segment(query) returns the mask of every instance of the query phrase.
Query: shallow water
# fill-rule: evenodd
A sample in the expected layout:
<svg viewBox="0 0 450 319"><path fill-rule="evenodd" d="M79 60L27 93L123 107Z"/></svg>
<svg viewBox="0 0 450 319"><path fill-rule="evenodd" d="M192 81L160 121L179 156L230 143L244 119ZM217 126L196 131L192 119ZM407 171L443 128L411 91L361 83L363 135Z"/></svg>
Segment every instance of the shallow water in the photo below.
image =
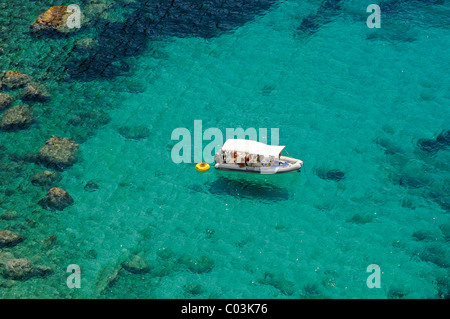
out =
<svg viewBox="0 0 450 319"><path fill-rule="evenodd" d="M381 29L368 29L365 23L369 1L355 1L336 1L337 6L318 1L262 1L261 6L244 8L239 19L225 14L216 30L197 28L177 30L177 18L166 20L165 27L148 32L136 27L112 60L88 60L101 50L106 57L112 50L105 35L108 20L125 26L142 6L142 2L118 1L91 28L64 38L29 37L28 26L49 5L43 2L1 1L1 6L2 36L0 62L4 70L19 70L43 81L53 96L49 102L34 104L37 121L26 130L1 133L1 210L16 210L20 218L0 221L1 229L9 228L26 236L24 242L6 250L18 258L29 258L33 264L49 265L54 271L54 275L5 284L0 278L0 296L4 298L37 297L52 298L449 298L449 206L450 152L445 148L433 153L419 149L418 140L436 138L441 131L450 129L448 105L450 84L448 50L450 42L447 20L450 9L448 2L385 2ZM182 126L193 132L194 120L202 120L203 128L279 128L281 145L286 145L290 155L305 161L301 173L278 176L256 177L215 171L197 172L192 164L176 164L171 161L172 131ZM31 185L30 177L45 168L24 160L24 155L37 152L51 134L71 138L80 144L80 161L64 171L58 185L68 191L76 202L61 212L48 212L36 204L46 193L48 188ZM137 254L150 264L150 272L135 275L120 266L132 254ZM73 48L77 40L90 36L99 38L104 45L85 55ZM82 271L81 289L68 289L66 283L68 264L79 264ZM381 288L368 289L366 282L370 263L381 266ZM121 134L123 126L149 127L149 137L130 139ZM84 60L99 62L91 71L80 72L79 63ZM316 19L313 29L301 27L304 18ZM99 188L91 193L84 188L89 181L95 181ZM45 246L45 238L57 234L56 244ZM75 115L82 116L82 125L69 124ZM199 8L182 9L197 17ZM28 8L26 15L20 14L20 8ZM111 68L106 61L118 62Z"/></svg>

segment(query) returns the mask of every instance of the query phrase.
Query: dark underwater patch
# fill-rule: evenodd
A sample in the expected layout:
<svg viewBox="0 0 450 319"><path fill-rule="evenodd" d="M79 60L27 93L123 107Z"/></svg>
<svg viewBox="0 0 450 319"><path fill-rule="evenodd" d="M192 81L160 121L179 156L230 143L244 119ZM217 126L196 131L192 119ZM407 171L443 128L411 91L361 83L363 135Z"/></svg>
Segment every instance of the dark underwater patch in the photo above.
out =
<svg viewBox="0 0 450 319"><path fill-rule="evenodd" d="M200 185L193 185L190 187L191 191L198 192L206 191L212 194L219 195L227 195L252 200L267 201L271 202L284 200L288 200L291 194L285 189L267 183L249 182L241 180L224 178L219 178L212 182L208 183L205 187Z"/></svg>
<svg viewBox="0 0 450 319"><path fill-rule="evenodd" d="M436 138L432 138L432 139L427 138L419 139L417 143L417 146L422 150L431 154L435 154L439 151L447 149L450 147L450 130L443 130Z"/></svg>
<svg viewBox="0 0 450 319"><path fill-rule="evenodd" d="M135 125L137 126L123 126L118 129L118 132L124 137L128 139L138 140L147 138L150 134L150 130L148 127L140 125Z"/></svg>
<svg viewBox="0 0 450 319"><path fill-rule="evenodd" d="M158 1L147 1L145 5L151 13L154 20L152 31L155 35L186 37L194 37L211 38L217 36L222 32L229 31L241 26L252 20L258 15L267 10L271 7L275 0L210 0L200 1L178 0L166 1L160 0Z"/></svg>
<svg viewBox="0 0 450 319"><path fill-rule="evenodd" d="M297 34L305 36L309 36L319 31L322 26L333 21L340 13L342 9L342 0L324 0L321 4L317 11L308 15L308 16L304 18L297 29Z"/></svg>
<svg viewBox="0 0 450 319"><path fill-rule="evenodd" d="M149 39L158 39L168 37L192 37L211 38L219 35L223 32L233 30L252 20L258 15L271 7L275 0L213 0L199 1L177 0L168 1L159 0L157 1L143 1L137 2L131 6L135 9L125 22L120 22L97 24L100 29L97 38L97 45L89 50L74 48L74 54L66 65L67 71L72 78L79 80L92 80L99 77L112 77L126 73L130 68L124 58L140 55L147 48Z"/></svg>
<svg viewBox="0 0 450 319"><path fill-rule="evenodd" d="M324 180L332 180L336 182L338 182L344 179L345 177L345 172L341 171L337 169L330 169L330 170L319 168L314 171L316 175L320 178Z"/></svg>

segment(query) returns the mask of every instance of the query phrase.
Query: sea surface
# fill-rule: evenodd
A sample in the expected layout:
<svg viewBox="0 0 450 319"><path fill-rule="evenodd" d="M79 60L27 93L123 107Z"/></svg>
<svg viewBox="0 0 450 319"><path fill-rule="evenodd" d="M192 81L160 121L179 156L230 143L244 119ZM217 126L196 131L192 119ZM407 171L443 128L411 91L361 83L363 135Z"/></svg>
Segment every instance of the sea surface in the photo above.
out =
<svg viewBox="0 0 450 319"><path fill-rule="evenodd" d="M16 97L13 105L32 104L36 121L26 129L0 132L0 216L8 211L17 211L17 217L0 219L0 230L8 229L24 235L24 242L0 250L52 269L52 274L15 281L0 275L0 298L450 298L450 59L450 1L394 0L377 1L381 8L381 28L368 28L366 7L374 0L285 0L217 0L199 1L177 0L34 1L0 0L0 70L17 70L43 82L52 96L48 102L23 103L18 91L1 90ZM279 141L293 157L305 161L301 173L262 177L220 172L212 168L206 172L197 172L193 163L173 163L170 153L179 140L171 140L173 130L184 127L194 136L195 120L202 120L202 129L219 128L225 136L226 128L263 128L279 130ZM46 168L30 159L52 135L69 138L80 145L79 161L61 172L61 179L53 185L65 189L74 199L73 205L61 211L49 211L37 204L50 187L33 185L30 177ZM29 25L51 6L78 4L84 16L81 29L64 36L30 34ZM81 289L67 287L67 266L73 264L81 266ZM368 288L368 265L379 265L381 288ZM137 257L144 269L132 272L125 265ZM424 140L435 142L436 149L423 148Z"/></svg>

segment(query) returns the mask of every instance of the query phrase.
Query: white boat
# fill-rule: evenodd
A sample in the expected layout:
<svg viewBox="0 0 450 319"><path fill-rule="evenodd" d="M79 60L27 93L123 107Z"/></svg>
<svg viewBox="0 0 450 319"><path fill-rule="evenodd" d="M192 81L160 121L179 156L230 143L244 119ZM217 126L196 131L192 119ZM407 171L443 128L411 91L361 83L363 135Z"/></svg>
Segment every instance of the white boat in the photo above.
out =
<svg viewBox="0 0 450 319"><path fill-rule="evenodd" d="M215 169L222 170L261 174L275 174L299 171L303 164L301 160L286 156L281 156L281 152L286 146L270 145L251 140L239 139L228 139L223 145L219 152L214 155L215 163Z"/></svg>

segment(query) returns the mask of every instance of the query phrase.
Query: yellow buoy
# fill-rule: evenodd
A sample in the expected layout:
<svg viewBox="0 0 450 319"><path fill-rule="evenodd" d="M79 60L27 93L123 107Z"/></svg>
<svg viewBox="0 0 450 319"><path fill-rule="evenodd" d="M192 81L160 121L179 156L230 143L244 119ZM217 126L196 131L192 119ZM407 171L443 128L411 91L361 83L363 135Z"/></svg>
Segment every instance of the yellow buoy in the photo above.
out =
<svg viewBox="0 0 450 319"><path fill-rule="evenodd" d="M207 171L210 167L211 166L207 163L204 162L196 164L196 166L195 166L198 171Z"/></svg>

